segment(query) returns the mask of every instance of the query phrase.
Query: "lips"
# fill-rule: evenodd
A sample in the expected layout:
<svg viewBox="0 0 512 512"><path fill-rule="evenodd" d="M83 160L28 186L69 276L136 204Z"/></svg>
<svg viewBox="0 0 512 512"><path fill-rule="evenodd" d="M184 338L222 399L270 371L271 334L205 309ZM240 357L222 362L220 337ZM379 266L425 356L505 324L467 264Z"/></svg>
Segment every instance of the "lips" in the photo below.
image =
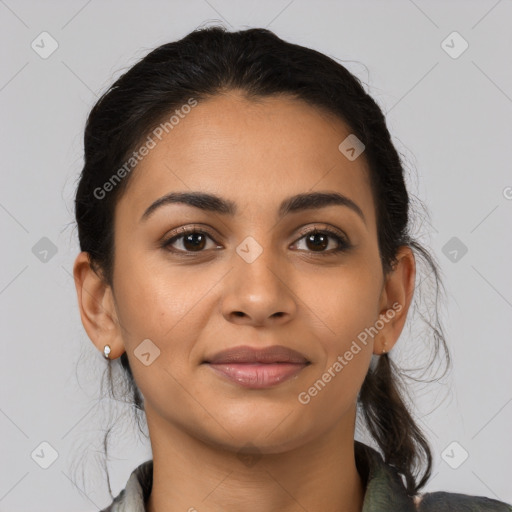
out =
<svg viewBox="0 0 512 512"><path fill-rule="evenodd" d="M262 363L266 364L275 363L289 363L304 364L310 362L302 354L292 349L279 345L275 345L267 348L254 348L247 346L239 346L219 352L203 362L212 364L243 363Z"/></svg>
<svg viewBox="0 0 512 512"><path fill-rule="evenodd" d="M217 375L246 388L261 389L274 386L295 376L311 363L301 353L283 346L276 345L268 348L258 349L247 346L241 346L219 352L213 356L204 361Z"/></svg>

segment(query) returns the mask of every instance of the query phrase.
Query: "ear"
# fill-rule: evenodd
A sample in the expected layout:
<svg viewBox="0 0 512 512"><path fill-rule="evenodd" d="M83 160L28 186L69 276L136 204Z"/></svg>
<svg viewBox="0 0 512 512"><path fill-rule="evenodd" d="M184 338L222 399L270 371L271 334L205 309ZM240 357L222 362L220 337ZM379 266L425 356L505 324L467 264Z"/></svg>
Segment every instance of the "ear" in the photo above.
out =
<svg viewBox="0 0 512 512"><path fill-rule="evenodd" d="M380 312L379 317L384 325L378 332L374 340L374 354L380 354L390 351L397 341L403 329L414 292L416 271L415 258L412 249L408 246L403 246L399 248L396 258L397 262L385 279L380 301Z"/></svg>
<svg viewBox="0 0 512 512"><path fill-rule="evenodd" d="M89 337L96 347L103 353L104 345L109 345L111 349L109 358L114 359L123 353L124 345L122 340L120 326L118 321L111 287L95 272L91 266L88 252L81 252L77 257L74 263L73 272L82 323Z"/></svg>

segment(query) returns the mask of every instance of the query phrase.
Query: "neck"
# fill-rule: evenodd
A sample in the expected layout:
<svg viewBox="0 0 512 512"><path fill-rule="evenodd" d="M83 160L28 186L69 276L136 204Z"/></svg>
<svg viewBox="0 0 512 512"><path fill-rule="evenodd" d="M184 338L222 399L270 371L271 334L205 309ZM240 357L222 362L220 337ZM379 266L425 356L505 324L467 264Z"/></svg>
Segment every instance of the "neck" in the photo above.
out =
<svg viewBox="0 0 512 512"><path fill-rule="evenodd" d="M219 512L229 510L243 510L247 512L275 511L286 512L310 510L321 510L327 512L361 512L364 498L364 486L355 466L354 445L354 423L344 424L297 448L283 453L238 454L225 448L213 447L168 424L163 427L150 420L148 414L148 423L153 449L153 487L145 509L149 512Z"/></svg>

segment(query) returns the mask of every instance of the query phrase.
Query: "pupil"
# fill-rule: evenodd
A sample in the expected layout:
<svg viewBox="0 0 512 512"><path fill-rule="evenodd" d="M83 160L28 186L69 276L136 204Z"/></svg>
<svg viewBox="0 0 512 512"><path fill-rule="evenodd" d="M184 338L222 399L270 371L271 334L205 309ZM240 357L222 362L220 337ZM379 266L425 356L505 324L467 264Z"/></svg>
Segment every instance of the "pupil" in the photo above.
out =
<svg viewBox="0 0 512 512"><path fill-rule="evenodd" d="M320 243L321 243L321 246L317 245L316 246L314 241L312 244L318 248L324 249L328 246L327 238L324 234L320 233L315 233L310 235L309 234L308 240L309 242L313 241L315 237L319 237L322 239Z"/></svg>
<svg viewBox="0 0 512 512"><path fill-rule="evenodd" d="M203 235L200 233L191 233L186 236L184 240L184 244L187 249L191 249L190 248L195 249L202 249L204 246L204 240L205 242ZM203 239L199 241L193 241L194 236L195 237L199 237ZM190 247L187 246L187 244L191 244Z"/></svg>
<svg viewBox="0 0 512 512"><path fill-rule="evenodd" d="M191 233L186 236L184 240L184 244L187 249L188 250L192 248L192 250L197 249L203 249L205 240L201 233ZM314 233L307 236L307 241L311 244L313 248L319 249L321 250L326 248L328 244L328 237L321 233ZM193 237L197 237L195 241Z"/></svg>

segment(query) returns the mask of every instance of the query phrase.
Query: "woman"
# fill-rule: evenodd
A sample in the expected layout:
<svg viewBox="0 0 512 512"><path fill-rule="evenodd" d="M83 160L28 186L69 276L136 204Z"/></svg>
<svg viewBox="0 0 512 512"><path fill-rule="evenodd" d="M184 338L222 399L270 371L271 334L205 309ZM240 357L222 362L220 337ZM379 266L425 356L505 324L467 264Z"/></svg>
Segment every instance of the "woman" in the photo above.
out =
<svg viewBox="0 0 512 512"><path fill-rule="evenodd" d="M153 457L134 470L126 486L106 510L111 512L238 511L306 511L512 510L508 504L488 498L443 492L419 494L430 476L432 455L427 441L412 418L399 391L397 372L388 354L400 337L414 293L416 270L415 251L427 261L438 278L434 260L409 234L409 200L400 159L391 141L382 112L355 77L335 61L315 51L283 41L268 30L256 29L230 33L218 27L195 31L183 39L155 49L114 83L91 110L85 132L85 163L76 194L76 212L81 250L73 266L81 318L88 335L112 365L120 360L133 391L134 406L146 415ZM354 440L358 407L380 451ZM446 349L442 331L433 326L435 349Z"/></svg>

